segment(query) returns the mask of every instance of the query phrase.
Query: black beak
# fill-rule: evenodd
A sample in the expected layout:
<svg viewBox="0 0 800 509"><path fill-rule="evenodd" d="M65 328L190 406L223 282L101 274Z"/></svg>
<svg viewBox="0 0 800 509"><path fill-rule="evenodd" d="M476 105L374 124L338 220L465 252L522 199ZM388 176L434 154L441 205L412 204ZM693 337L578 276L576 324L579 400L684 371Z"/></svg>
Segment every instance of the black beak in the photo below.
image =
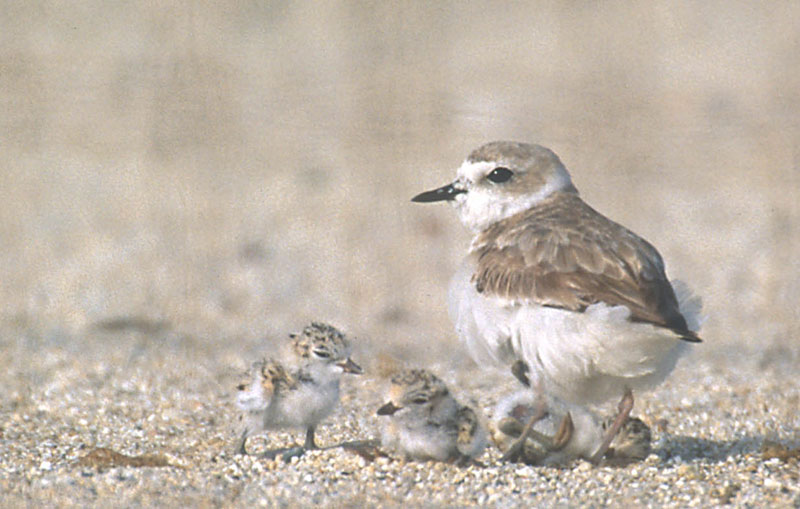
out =
<svg viewBox="0 0 800 509"><path fill-rule="evenodd" d="M354 374L363 374L363 369L357 364L348 357L346 360L338 363L337 365L341 367L344 372Z"/></svg>
<svg viewBox="0 0 800 509"><path fill-rule="evenodd" d="M422 203L442 201L451 201L459 194L467 192L461 189L455 188L453 184L449 184L442 187L429 191L424 192L413 197L411 201Z"/></svg>
<svg viewBox="0 0 800 509"><path fill-rule="evenodd" d="M402 408L395 406L392 402L388 402L382 406L377 410L377 415L392 415Z"/></svg>

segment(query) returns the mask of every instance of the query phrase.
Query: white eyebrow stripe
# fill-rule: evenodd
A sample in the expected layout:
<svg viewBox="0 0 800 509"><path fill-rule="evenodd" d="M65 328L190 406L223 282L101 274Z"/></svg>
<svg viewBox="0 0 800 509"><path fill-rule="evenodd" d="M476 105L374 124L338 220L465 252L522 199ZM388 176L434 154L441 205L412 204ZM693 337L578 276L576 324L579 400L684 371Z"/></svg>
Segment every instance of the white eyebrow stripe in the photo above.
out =
<svg viewBox="0 0 800 509"><path fill-rule="evenodd" d="M496 165L495 163L486 161L472 162L465 160L457 171L457 177L465 179L472 182L476 182L490 172Z"/></svg>

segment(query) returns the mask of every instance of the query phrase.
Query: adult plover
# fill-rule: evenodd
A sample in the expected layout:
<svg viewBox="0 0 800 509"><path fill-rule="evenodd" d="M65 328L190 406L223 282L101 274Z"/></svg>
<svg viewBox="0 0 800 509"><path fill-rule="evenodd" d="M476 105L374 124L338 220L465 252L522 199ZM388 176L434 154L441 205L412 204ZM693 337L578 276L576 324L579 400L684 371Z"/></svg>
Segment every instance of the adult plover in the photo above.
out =
<svg viewBox="0 0 800 509"><path fill-rule="evenodd" d="M551 150L534 144L502 141L482 145L468 156L451 184L414 196L413 202L450 201L464 223L474 234L469 253L450 285L449 308L458 335L478 364L511 365L513 373L540 393L552 394L574 404L601 403L613 397L622 397L617 416L593 459L600 460L633 407L632 389L651 387L665 380L688 343L699 342L699 301L688 293L678 296L667 278L661 256L651 244L629 230L603 216L582 201L564 165Z"/></svg>

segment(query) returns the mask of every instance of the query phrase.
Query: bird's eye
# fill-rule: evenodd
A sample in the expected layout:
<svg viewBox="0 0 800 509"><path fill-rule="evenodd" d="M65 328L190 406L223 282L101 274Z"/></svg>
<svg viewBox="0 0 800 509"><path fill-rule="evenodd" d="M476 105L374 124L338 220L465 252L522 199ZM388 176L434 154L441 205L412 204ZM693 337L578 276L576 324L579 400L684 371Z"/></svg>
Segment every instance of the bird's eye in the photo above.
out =
<svg viewBox="0 0 800 509"><path fill-rule="evenodd" d="M513 176L513 172L507 168L503 167L498 167L491 171L487 176L487 179L494 183L503 183L509 180Z"/></svg>
<svg viewBox="0 0 800 509"><path fill-rule="evenodd" d="M414 399L411 401L415 404L423 404L427 403L428 399L426 398L420 397L418 397Z"/></svg>
<svg viewBox="0 0 800 509"><path fill-rule="evenodd" d="M321 358L326 358L324 359L330 358L331 354L329 352L321 350L314 350L314 354Z"/></svg>

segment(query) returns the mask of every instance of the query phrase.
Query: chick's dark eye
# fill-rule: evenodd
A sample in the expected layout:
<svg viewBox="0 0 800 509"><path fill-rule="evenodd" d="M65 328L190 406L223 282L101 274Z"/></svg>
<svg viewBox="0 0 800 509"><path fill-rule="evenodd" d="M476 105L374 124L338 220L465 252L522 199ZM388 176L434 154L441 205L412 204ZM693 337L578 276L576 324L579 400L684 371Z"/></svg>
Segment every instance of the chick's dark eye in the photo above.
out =
<svg viewBox="0 0 800 509"><path fill-rule="evenodd" d="M330 358L330 353L326 352L327 351L315 350L314 352L318 357L325 358Z"/></svg>
<svg viewBox="0 0 800 509"><path fill-rule="evenodd" d="M488 174L487 177L491 182L496 183L502 183L507 181L513 176L513 172L507 168L503 167L497 167Z"/></svg>
<svg viewBox="0 0 800 509"><path fill-rule="evenodd" d="M412 402L415 404L423 404L427 402L428 400L425 398L417 397L419 398L415 398Z"/></svg>

